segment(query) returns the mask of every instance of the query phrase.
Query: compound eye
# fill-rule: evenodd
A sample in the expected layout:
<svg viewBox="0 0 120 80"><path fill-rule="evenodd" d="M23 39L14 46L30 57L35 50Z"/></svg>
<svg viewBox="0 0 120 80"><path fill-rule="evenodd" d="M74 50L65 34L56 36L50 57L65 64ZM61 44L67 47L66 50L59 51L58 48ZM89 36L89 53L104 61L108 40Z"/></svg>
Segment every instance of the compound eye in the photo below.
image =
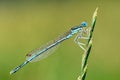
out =
<svg viewBox="0 0 120 80"><path fill-rule="evenodd" d="M87 23L86 22L82 22L81 25L82 27L86 27L87 25Z"/></svg>

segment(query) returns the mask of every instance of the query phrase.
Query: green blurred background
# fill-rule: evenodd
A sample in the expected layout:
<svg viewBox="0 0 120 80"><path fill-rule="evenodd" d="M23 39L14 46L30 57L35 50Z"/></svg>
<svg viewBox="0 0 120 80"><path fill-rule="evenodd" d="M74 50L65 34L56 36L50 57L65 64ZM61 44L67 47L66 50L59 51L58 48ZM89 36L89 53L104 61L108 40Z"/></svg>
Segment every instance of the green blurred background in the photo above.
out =
<svg viewBox="0 0 120 80"><path fill-rule="evenodd" d="M9 75L10 70L11 70L25 60L25 56L27 53L35 48L40 46L53 39L73 26L78 25L83 21L87 21L90 27L90 23L92 15L94 11L97 6L99 7L97 23L95 29L93 37L94 37L92 51L89 58L89 65L86 80L120 80L120 59L119 48L120 50L119 44L120 36L119 38L120 31L120 27L119 23L120 19L120 1L114 0L100 0L46 0L35 1L23 0L1 0L0 3L0 80L56 80L77 80L77 78L80 74L81 58L83 51L75 44L73 40L75 36L68 40L63 42L55 52L47 58L38 62L28 64L16 73L12 75Z"/></svg>

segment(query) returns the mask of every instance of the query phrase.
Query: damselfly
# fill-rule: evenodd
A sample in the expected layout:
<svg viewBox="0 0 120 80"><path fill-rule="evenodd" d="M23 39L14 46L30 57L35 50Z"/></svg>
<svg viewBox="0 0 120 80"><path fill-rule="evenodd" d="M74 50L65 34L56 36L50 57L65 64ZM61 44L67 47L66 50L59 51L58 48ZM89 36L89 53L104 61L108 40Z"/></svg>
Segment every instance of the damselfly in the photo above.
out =
<svg viewBox="0 0 120 80"><path fill-rule="evenodd" d="M85 45L85 44L78 41L79 38L83 39L87 39L87 37L83 37L82 34L83 34L85 30L84 27L88 26L87 25L87 23L86 22L82 22L80 25L76 26L75 26L70 29L65 33L60 36L59 36L54 40L53 40L45 45L46 46L43 46L32 51L26 55L26 61L25 61L21 64L15 68L11 71L10 70L10 74L12 74L16 72L25 65L30 62L40 60L46 57L51 54L54 49L55 49L57 45L61 43L63 41L68 39L74 35L74 34L78 33L78 34L74 40L84 51L86 49L82 46L84 45Z"/></svg>

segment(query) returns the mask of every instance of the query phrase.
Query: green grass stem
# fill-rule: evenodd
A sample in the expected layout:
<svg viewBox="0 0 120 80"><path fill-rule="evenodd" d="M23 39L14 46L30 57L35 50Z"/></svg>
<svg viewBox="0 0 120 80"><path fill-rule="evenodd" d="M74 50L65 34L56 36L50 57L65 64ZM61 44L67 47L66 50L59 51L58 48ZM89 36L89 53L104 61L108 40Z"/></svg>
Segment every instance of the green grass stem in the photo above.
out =
<svg viewBox="0 0 120 80"><path fill-rule="evenodd" d="M90 29L90 33L88 41L86 45L87 45L86 50L82 56L82 60L81 69L81 74L78 78L78 80L85 80L87 72L88 64L88 60L92 46L92 37L95 25L97 18L97 13L98 9L97 7L93 15L91 24Z"/></svg>

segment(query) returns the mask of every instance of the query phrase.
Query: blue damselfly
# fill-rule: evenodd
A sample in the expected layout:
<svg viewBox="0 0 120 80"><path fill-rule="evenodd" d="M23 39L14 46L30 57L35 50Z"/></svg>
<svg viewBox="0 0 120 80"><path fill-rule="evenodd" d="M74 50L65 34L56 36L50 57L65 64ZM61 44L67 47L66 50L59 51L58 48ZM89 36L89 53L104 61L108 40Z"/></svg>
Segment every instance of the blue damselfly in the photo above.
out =
<svg viewBox="0 0 120 80"><path fill-rule="evenodd" d="M16 72L25 65L30 62L37 61L42 59L46 57L52 53L58 44L59 44L63 41L68 39L74 35L74 34L78 33L78 34L74 40L84 51L86 49L82 46L84 45L85 45L85 44L78 41L79 38L83 39L87 39L87 37L83 37L82 35L85 31L84 27L88 26L87 25L87 23L86 22L82 22L80 25L76 26L75 26L70 29L65 33L57 37L56 39L49 42L45 45L32 51L26 55L26 61L25 61L21 64L15 68L11 71L10 70L10 74L12 74Z"/></svg>

